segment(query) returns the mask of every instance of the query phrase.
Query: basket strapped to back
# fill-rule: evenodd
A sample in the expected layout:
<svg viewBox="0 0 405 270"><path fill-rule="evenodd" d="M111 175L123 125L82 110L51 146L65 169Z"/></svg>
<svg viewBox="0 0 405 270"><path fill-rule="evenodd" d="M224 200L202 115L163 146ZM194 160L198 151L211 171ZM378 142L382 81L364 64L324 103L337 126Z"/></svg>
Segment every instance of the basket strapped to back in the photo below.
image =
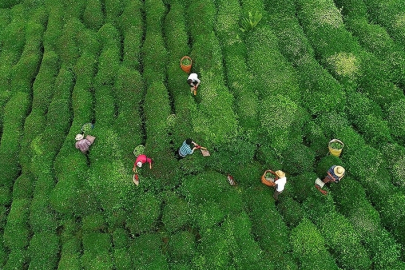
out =
<svg viewBox="0 0 405 270"><path fill-rule="evenodd" d="M139 145L136 147L135 148L133 152L133 154L137 157L142 154L144 154L145 147L143 145Z"/></svg>
<svg viewBox="0 0 405 270"><path fill-rule="evenodd" d="M263 174L261 178L261 182L266 185L269 186L276 186L275 181L278 180L278 176L271 170L266 170ZM270 173L274 175L274 178L268 179L266 179L266 174L269 173Z"/></svg>

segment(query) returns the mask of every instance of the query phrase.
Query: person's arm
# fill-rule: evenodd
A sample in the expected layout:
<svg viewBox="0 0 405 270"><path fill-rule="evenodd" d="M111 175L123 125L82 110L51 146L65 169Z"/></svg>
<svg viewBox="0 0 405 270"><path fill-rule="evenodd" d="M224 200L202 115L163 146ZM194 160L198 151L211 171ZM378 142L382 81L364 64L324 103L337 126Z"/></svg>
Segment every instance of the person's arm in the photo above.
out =
<svg viewBox="0 0 405 270"><path fill-rule="evenodd" d="M150 169L152 169L152 159L150 158L146 158L146 162L150 163L149 164Z"/></svg>

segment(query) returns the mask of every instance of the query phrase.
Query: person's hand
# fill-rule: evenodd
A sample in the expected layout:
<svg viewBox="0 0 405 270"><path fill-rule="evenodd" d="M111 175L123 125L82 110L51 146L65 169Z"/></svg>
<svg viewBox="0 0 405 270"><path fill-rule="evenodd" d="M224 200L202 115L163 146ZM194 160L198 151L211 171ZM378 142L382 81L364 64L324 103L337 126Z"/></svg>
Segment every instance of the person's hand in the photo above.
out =
<svg viewBox="0 0 405 270"><path fill-rule="evenodd" d="M134 166L133 168L133 172L135 172L136 168Z"/></svg>
<svg viewBox="0 0 405 270"><path fill-rule="evenodd" d="M151 170L152 168L152 163L153 162L149 163L149 166Z"/></svg>

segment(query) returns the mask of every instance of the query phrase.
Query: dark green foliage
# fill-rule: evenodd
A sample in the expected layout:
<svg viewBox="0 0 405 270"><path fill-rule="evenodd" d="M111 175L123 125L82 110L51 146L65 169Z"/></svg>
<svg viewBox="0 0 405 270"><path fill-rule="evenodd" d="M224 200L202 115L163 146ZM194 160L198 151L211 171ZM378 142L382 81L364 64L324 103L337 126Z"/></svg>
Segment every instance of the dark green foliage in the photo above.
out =
<svg viewBox="0 0 405 270"><path fill-rule="evenodd" d="M0 3L0 8L11 8L15 5L19 4L22 1L20 0L4 0L6 1L2 1L1 5Z"/></svg>
<svg viewBox="0 0 405 270"><path fill-rule="evenodd" d="M34 96L32 105L36 110L45 111L51 100L54 92L54 83L57 73L59 70L59 59L56 53L51 51L44 53L40 68L33 85L33 94Z"/></svg>
<svg viewBox="0 0 405 270"><path fill-rule="evenodd" d="M119 15L121 15L122 14L125 3L130 1L122 0L117 0L119 1L113 0L106 0L102 3L104 4L105 16L105 20L107 23L111 23L116 26L119 19Z"/></svg>
<svg viewBox="0 0 405 270"><path fill-rule="evenodd" d="M30 199L32 195L33 191L33 176L29 174L21 174L16 180L13 186L13 200L24 199Z"/></svg>
<svg viewBox="0 0 405 270"><path fill-rule="evenodd" d="M132 262L132 258L131 258L129 253L126 248L114 248L113 258L114 262L114 269L120 270L133 269Z"/></svg>
<svg viewBox="0 0 405 270"><path fill-rule="evenodd" d="M302 144L297 144L292 146L283 152L284 161L283 164L283 169L287 172L291 174L300 174L304 172L308 172L313 171L315 160L315 153L308 147Z"/></svg>
<svg viewBox="0 0 405 270"><path fill-rule="evenodd" d="M401 142L405 142L404 138L405 136L405 103L405 99L401 98L396 101L392 102L388 108L387 113L387 121L390 129L391 135L397 139Z"/></svg>
<svg viewBox="0 0 405 270"><path fill-rule="evenodd" d="M154 231L156 228L158 219L160 215L160 211L161 199L155 195L150 193L142 193L137 195L135 201L131 205L127 205L127 209L130 211L130 215L127 218L126 225L130 231L132 235L141 234L139 233Z"/></svg>
<svg viewBox="0 0 405 270"><path fill-rule="evenodd" d="M162 26L163 22L163 16L164 16L166 12L166 8L162 1L150 0L144 1L144 5L146 14L146 33L154 31L161 31Z"/></svg>
<svg viewBox="0 0 405 270"><path fill-rule="evenodd" d="M184 7L179 3L175 3L170 6L170 10L165 17L163 28L163 32L165 36L166 45L168 49L169 55L171 59L179 61L184 55L188 53L189 49L188 44L188 36L186 32L185 17L183 16L184 12ZM179 65L180 64L176 63L177 71L179 71Z"/></svg>
<svg viewBox="0 0 405 270"><path fill-rule="evenodd" d="M144 234L134 239L129 249L130 255L133 259L133 264L135 269L145 270L150 269L160 269L165 270L169 268L166 257L162 252L161 248L162 244L162 240L159 234Z"/></svg>
<svg viewBox="0 0 405 270"><path fill-rule="evenodd" d="M110 252L111 246L111 235L103 233L98 233L94 232L94 233L83 234L83 248L84 252L81 258L81 263L84 269L113 269L113 265L111 256Z"/></svg>
<svg viewBox="0 0 405 270"><path fill-rule="evenodd" d="M187 20L186 24L188 27L188 31L192 36L195 43L199 39L204 38L204 36L211 34L211 31L213 31L215 20L216 9L215 6L214 1L205 1L203 4L202 2L195 0L189 2L186 12L186 16L185 16Z"/></svg>
<svg viewBox="0 0 405 270"><path fill-rule="evenodd" d="M303 217L303 212L299 203L290 197L285 197L277 206L277 208L281 215L282 215L285 222L288 227L295 227L299 224Z"/></svg>
<svg viewBox="0 0 405 270"><path fill-rule="evenodd" d="M169 242L169 252L171 260L175 261L176 262L187 262L193 258L196 252L195 248L196 250L195 236L191 233L187 231L181 231L171 236Z"/></svg>
<svg viewBox="0 0 405 270"><path fill-rule="evenodd" d="M60 58L65 64L69 66L73 66L79 56L79 49L77 43L76 36L80 30L84 29L84 25L78 20L74 18L72 18L65 23L63 29L63 33L58 40L57 44L58 52Z"/></svg>
<svg viewBox="0 0 405 270"><path fill-rule="evenodd" d="M278 259L280 255L286 256L285 251L289 249L287 226L283 221L281 216L277 211L275 207L273 198L272 196L273 190L263 185L262 184L260 188L250 189L245 192L244 197L248 207L248 213L252 222L252 232L255 238L258 242L262 250L269 252L269 256L274 260ZM271 251L278 250L279 252L275 253Z"/></svg>
<svg viewBox="0 0 405 270"><path fill-rule="evenodd" d="M318 162L316 170L316 173L321 180L323 180L331 166L336 165L337 165L341 166L345 168L345 166L343 162L340 158L333 155L328 155L324 157Z"/></svg>
<svg viewBox="0 0 405 270"><path fill-rule="evenodd" d="M29 255L30 259L29 269L54 269L57 267L59 258L59 251L60 249L59 244L59 240L56 234L48 232L41 232L43 233L34 234L30 242L28 250Z"/></svg>
<svg viewBox="0 0 405 270"><path fill-rule="evenodd" d="M288 182L290 187L292 191L291 192L294 199L301 203L309 196L312 194L314 188L314 184L315 180L318 176L315 173L311 172L307 172L296 176L292 176L288 178Z"/></svg>
<svg viewBox="0 0 405 270"><path fill-rule="evenodd" d="M17 153L18 154L20 147L20 137L22 134L22 130L23 120L26 116L29 104L29 96L25 93L18 92L6 103L4 113L3 131L1 139L0 150L0 177L2 186L11 187L12 183L17 177L19 170Z"/></svg>
<svg viewBox="0 0 405 270"><path fill-rule="evenodd" d="M23 269L24 265L26 265L28 262L28 255L26 250L18 249L19 250L14 250L9 253L8 259L6 264L5 264L3 269L6 270Z"/></svg>
<svg viewBox="0 0 405 270"><path fill-rule="evenodd" d="M186 201L175 194L168 192L166 196L164 207L162 211L162 221L165 226L165 229L170 232L174 232L186 228L184 227L190 225L190 217L189 215L190 207Z"/></svg>
<svg viewBox="0 0 405 270"><path fill-rule="evenodd" d="M95 213L84 217L82 221L83 225L82 226L82 230L87 233L96 232L103 232L106 228L106 224L103 215L99 213Z"/></svg>
<svg viewBox="0 0 405 270"><path fill-rule="evenodd" d="M298 101L300 98L297 76L295 71L280 52L277 43L277 38L269 27L264 27L253 31L252 36L249 36L246 42L246 46L248 51L248 66L254 75L254 80L257 91L259 91L259 97L271 99L266 105L271 102L276 104L279 100L275 95L279 95L287 97L294 102ZM263 113L263 106L261 110Z"/></svg>

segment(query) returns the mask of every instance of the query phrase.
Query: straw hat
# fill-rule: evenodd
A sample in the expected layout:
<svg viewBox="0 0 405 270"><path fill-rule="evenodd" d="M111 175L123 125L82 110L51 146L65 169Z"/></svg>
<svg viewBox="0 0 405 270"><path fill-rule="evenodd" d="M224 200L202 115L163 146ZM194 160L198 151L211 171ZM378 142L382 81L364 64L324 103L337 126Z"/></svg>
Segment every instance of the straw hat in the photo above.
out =
<svg viewBox="0 0 405 270"><path fill-rule="evenodd" d="M140 167L142 167L142 162L138 161L140 162L137 162L137 166Z"/></svg>
<svg viewBox="0 0 405 270"><path fill-rule="evenodd" d="M78 141L83 139L84 138L83 134L77 134L75 138L75 140L77 140Z"/></svg>
<svg viewBox="0 0 405 270"><path fill-rule="evenodd" d="M280 178L281 178L285 177L285 173L283 171L279 170L275 172L276 175Z"/></svg>
<svg viewBox="0 0 405 270"><path fill-rule="evenodd" d="M334 172L336 176L340 177L344 175L345 171L345 169L341 166L337 166L334 168Z"/></svg>

